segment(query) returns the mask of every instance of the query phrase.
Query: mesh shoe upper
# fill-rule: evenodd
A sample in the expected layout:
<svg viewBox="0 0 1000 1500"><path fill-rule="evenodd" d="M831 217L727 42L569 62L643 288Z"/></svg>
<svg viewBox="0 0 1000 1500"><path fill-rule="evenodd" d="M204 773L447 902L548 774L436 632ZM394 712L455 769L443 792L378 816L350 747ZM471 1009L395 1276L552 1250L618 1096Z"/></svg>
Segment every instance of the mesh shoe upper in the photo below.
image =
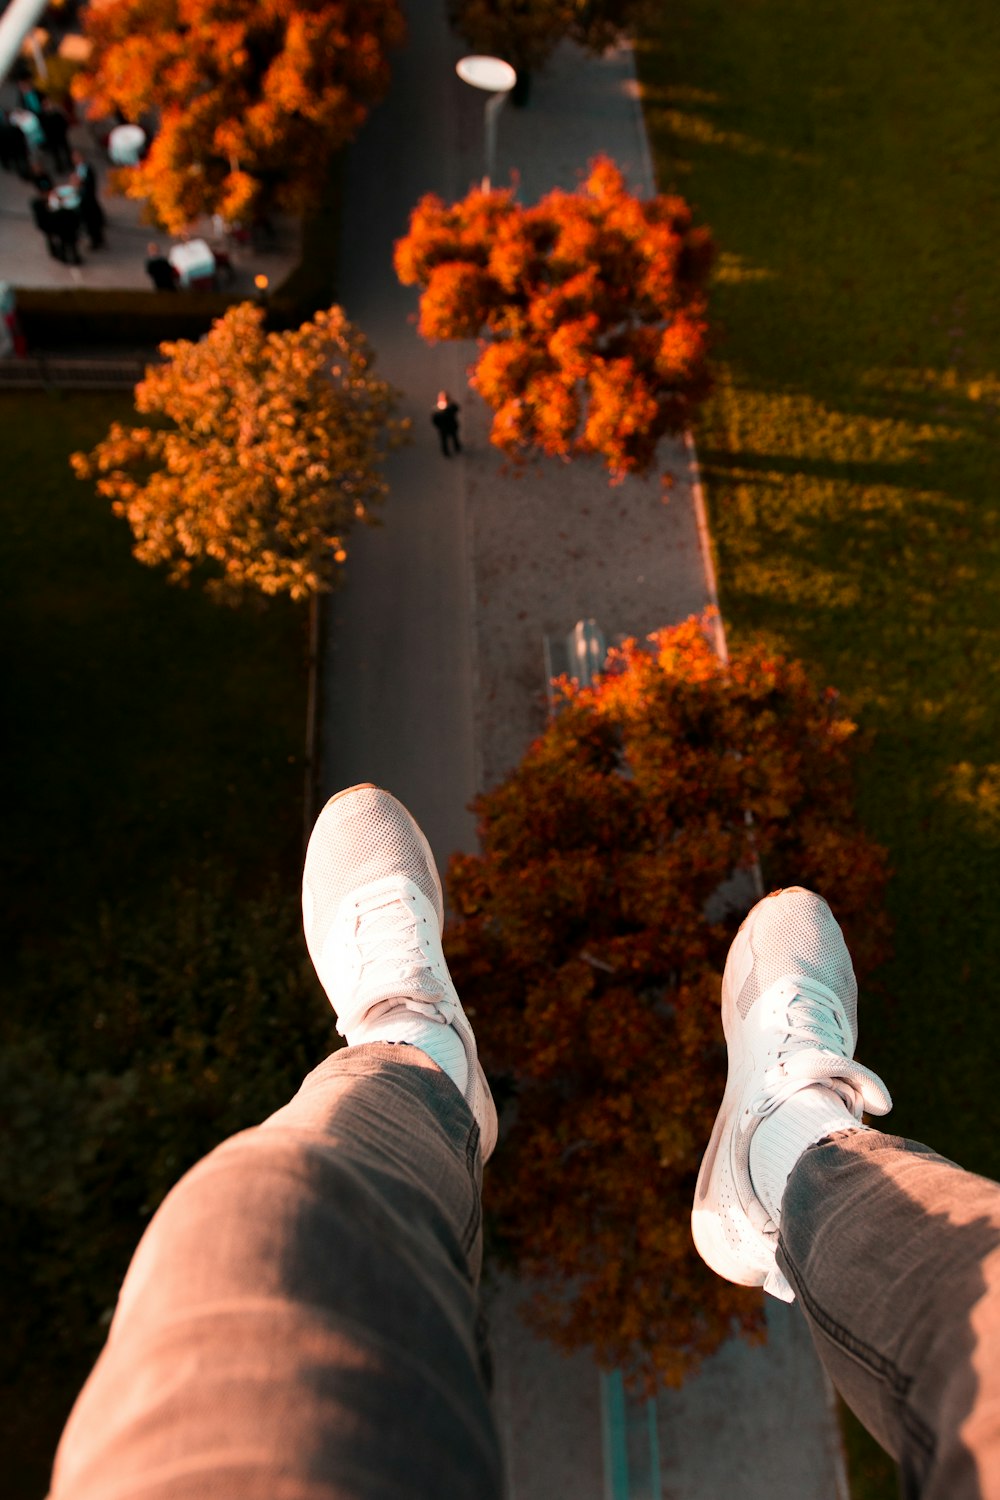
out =
<svg viewBox="0 0 1000 1500"><path fill-rule="evenodd" d="M382 789L367 784L349 789L328 801L318 818L307 849L302 890L303 921L308 951L338 1017L338 1030L353 1044L366 1040L365 1029L386 1036L385 1015L401 1007L453 1028L461 1039L468 1063L468 1081L463 1093L480 1126L484 1161L494 1147L497 1131L496 1112L485 1076L479 1066L474 1036L450 976L441 946L444 897L430 846L413 818L398 800Z"/></svg>
<svg viewBox="0 0 1000 1500"><path fill-rule="evenodd" d="M757 998L773 984L790 975L819 981L836 994L847 1016L854 1045L857 1041L857 1008L858 988L850 957L840 928L826 902L820 897L802 888L791 888L781 894L796 899L782 901L768 896L756 907L750 940L752 963L738 992L737 1009L744 1019Z"/></svg>
<svg viewBox="0 0 1000 1500"><path fill-rule="evenodd" d="M439 924L443 921L443 901L440 882L430 850L415 821L395 798L375 786L362 786L329 801L321 814L324 836L318 838L319 820L308 848L302 890L304 926L311 957L321 953L342 902L351 891L384 878L388 872L405 872L433 907Z"/></svg>
<svg viewBox="0 0 1000 1500"><path fill-rule="evenodd" d="M760 1285L788 1301L794 1296L774 1259L778 1229L755 1193L749 1170L750 1141L761 1119L800 1090L820 1082L835 1091L858 1122L866 1106L872 1113L887 1113L892 1104L881 1080L852 1059L857 1041L857 983L841 930L824 899L797 886L767 896L749 912L730 950L722 985L722 1016L729 1054L729 1070L724 1098L698 1177L691 1227L699 1253L720 1274L743 1285Z"/></svg>

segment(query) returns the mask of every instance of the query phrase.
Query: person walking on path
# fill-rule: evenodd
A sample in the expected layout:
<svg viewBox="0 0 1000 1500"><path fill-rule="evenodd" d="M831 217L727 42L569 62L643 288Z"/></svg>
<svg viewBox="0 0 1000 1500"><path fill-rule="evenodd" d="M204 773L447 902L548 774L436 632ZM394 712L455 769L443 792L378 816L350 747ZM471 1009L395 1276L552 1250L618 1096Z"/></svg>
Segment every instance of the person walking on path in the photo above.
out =
<svg viewBox="0 0 1000 1500"><path fill-rule="evenodd" d="M55 173L69 172L72 165L72 158L68 138L69 123L66 115L62 109L50 100L44 98L39 116L43 132L45 149L52 158Z"/></svg>
<svg viewBox="0 0 1000 1500"><path fill-rule="evenodd" d="M81 226L81 216L78 209L62 206L51 212L49 222L53 234L59 248L58 257L67 264L82 265L82 260L79 250L79 237Z"/></svg>
<svg viewBox="0 0 1000 1500"><path fill-rule="evenodd" d="M29 153L28 144L22 130L10 119L9 112L0 110L0 166L5 170L15 170L22 179L28 180L29 172Z"/></svg>
<svg viewBox="0 0 1000 1500"><path fill-rule="evenodd" d="M33 84L30 80L22 80L17 84L18 100L18 107L39 117L41 116L45 96Z"/></svg>
<svg viewBox="0 0 1000 1500"><path fill-rule="evenodd" d="M30 200L29 207L34 223L45 237L48 253L54 259L63 259L63 245L55 233L54 215L49 206L47 195L36 195Z"/></svg>
<svg viewBox="0 0 1000 1500"><path fill-rule="evenodd" d="M443 455L450 458L449 440L453 444L456 452L462 452L462 447L459 437L458 413L460 408L447 391L443 390L438 393L437 402L431 418L438 431Z"/></svg>
<svg viewBox="0 0 1000 1500"><path fill-rule="evenodd" d="M106 217L97 195L97 178L95 169L77 149L72 152L73 178L80 194L80 213L91 249L103 248Z"/></svg>
<svg viewBox="0 0 1000 1500"><path fill-rule="evenodd" d="M412 1500L501 1500L503 1476L477 1292L482 1252L480 1193L483 1166L497 1143L497 1115L471 1029L443 957L443 892L432 852L417 822L391 794L366 782L338 794L321 811L307 849L301 899L307 947L347 1044L318 1066L286 1107L217 1148L182 1179L155 1213L129 1267L104 1350L71 1414L56 1457L49 1500L97 1500L101 1497L327 1500L405 1495ZM855 1061L857 986L842 932L823 898L796 886L758 901L733 941L721 986L730 1075L696 1188L693 1227L697 1249L720 1275L800 1303L824 1367L864 1424L902 1464L907 1498L977 1500L1000 1496L1000 1188L917 1144L870 1129L861 1113L885 1114L892 1105L882 1080Z"/></svg>
<svg viewBox="0 0 1000 1500"><path fill-rule="evenodd" d="M37 228L45 235L49 255L68 264L81 265L78 243L80 226L80 216L78 210L67 207L51 208L48 196L38 195L30 200L30 210Z"/></svg>
<svg viewBox="0 0 1000 1500"><path fill-rule="evenodd" d="M178 282L178 274L168 258L164 256L158 243L150 242L147 247L147 256L145 268L156 290L173 292L177 290Z"/></svg>

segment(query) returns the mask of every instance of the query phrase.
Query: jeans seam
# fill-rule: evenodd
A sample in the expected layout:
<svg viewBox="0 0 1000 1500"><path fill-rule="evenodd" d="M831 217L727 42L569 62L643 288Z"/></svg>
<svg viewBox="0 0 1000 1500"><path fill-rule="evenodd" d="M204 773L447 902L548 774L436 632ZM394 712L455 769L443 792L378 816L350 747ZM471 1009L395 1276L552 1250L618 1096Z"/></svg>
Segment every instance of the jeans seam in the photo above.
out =
<svg viewBox="0 0 1000 1500"><path fill-rule="evenodd" d="M473 1189L471 1210L463 1234L463 1250L467 1253L474 1242L478 1230L481 1213L480 1194L476 1189L475 1176L476 1155L479 1148L480 1132L478 1122L474 1122L466 1140L466 1168Z"/></svg>
<svg viewBox="0 0 1000 1500"><path fill-rule="evenodd" d="M894 1397L900 1402L902 1426L929 1458L937 1446L933 1430L908 1406L908 1397L913 1384L913 1377L905 1373L892 1361L851 1333L819 1306L806 1287L805 1280L783 1238L779 1236L780 1247L795 1284L795 1289L810 1317L827 1337L846 1353L863 1365L873 1377L887 1385Z"/></svg>

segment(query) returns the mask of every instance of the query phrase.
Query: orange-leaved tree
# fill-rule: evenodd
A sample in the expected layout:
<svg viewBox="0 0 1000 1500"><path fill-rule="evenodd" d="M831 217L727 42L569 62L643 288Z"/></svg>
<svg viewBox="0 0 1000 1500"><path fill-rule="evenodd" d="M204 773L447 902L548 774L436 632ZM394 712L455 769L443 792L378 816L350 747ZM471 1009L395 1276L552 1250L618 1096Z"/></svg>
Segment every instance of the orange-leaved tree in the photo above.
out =
<svg viewBox="0 0 1000 1500"><path fill-rule="evenodd" d="M644 201L628 192L623 174L609 158L598 158L579 192L552 191L531 208L516 204L513 191L471 191L464 200L447 207L436 195L426 195L412 213L408 234L395 245L395 267L402 283L421 287L419 329L427 340L483 338L471 383L493 409L492 442L513 457L534 449L550 455L601 454L614 480L650 469L660 437L684 430L709 390L705 284L713 253L709 232L695 225L683 199L663 194Z"/></svg>
<svg viewBox="0 0 1000 1500"><path fill-rule="evenodd" d="M305 599L332 588L346 558L346 535L354 523L378 524L373 512L388 490L380 468L385 452L405 440L409 423L394 416L397 392L372 374L373 356L365 339L336 305L287 333L266 332L262 308L244 302L230 308L202 340L161 343L164 364L149 367L135 391L136 409L156 420L146 427L126 427L116 422L91 454L75 453L70 460L79 478L96 479L98 492L111 499L114 513L127 519L135 536L134 556L146 565L169 564L171 581L185 582L196 565L207 564L207 588L218 597L235 602L249 591Z"/></svg>
<svg viewBox="0 0 1000 1500"><path fill-rule="evenodd" d="M590 1345L602 1366L624 1368L637 1386L678 1385L739 1325L751 1337L763 1337L762 1297L715 1276L696 1255L689 1229L696 1175L725 1086L725 1055L719 1015L720 981L728 946L753 896L749 878L734 910L732 876L759 859L766 887L799 882L825 895L845 929L860 976L886 955L885 856L858 825L852 798L852 726L832 692L815 690L802 667L755 644L736 651L726 667L695 619L650 636L652 651L628 641L592 689L565 685L562 708L510 777L476 802L481 854L453 856L447 879L456 917L447 934L448 962L475 1024L484 1065L512 1106L488 1193L499 1236L534 1289L528 1312L535 1325L567 1350Z"/></svg>
<svg viewBox="0 0 1000 1500"><path fill-rule="evenodd" d="M641 0L533 0L527 5L524 0L449 0L449 19L454 27L474 51L500 56L511 63L521 76L543 66L561 41L568 37L591 51L602 52L628 30L648 4Z"/></svg>
<svg viewBox="0 0 1000 1500"><path fill-rule="evenodd" d="M131 197L148 200L154 215L170 232L178 232L200 215L211 213L246 222L275 204L299 210L320 195L331 154L355 135L371 106L385 94L389 76L387 52L403 40L404 24L397 0L263 0L235 6L226 0L105 0L84 10L84 26L93 46L90 63L73 81L73 91L95 117L119 111L127 117L154 116L159 124L144 162L117 174L114 182Z"/></svg>

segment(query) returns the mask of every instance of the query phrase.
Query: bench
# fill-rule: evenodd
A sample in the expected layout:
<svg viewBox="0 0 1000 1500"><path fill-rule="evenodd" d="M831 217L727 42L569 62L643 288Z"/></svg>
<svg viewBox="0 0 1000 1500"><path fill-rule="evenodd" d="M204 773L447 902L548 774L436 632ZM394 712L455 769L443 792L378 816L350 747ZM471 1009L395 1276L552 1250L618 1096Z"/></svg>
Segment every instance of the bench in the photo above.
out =
<svg viewBox="0 0 1000 1500"><path fill-rule="evenodd" d="M589 686L604 669L608 652L605 636L594 618L580 619L565 636L543 635L544 666L550 718L557 712L561 699L552 686L554 679L564 674L574 679L582 686Z"/></svg>

